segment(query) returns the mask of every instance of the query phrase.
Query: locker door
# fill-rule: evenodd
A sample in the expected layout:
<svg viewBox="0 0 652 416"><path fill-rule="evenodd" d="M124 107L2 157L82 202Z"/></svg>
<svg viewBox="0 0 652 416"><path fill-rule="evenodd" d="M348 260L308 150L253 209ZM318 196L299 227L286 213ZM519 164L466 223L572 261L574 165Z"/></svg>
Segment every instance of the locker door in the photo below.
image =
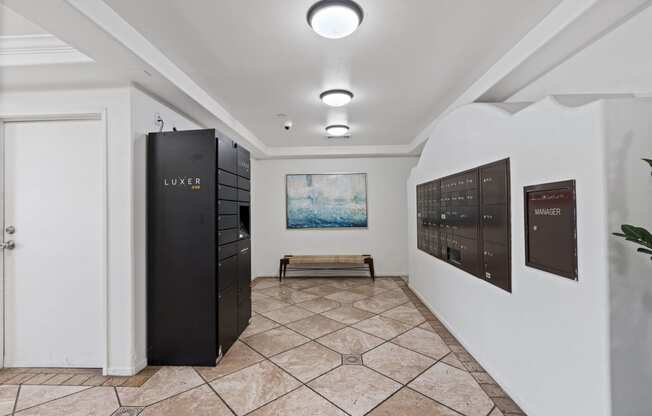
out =
<svg viewBox="0 0 652 416"><path fill-rule="evenodd" d="M235 174L237 173L237 151L236 144L231 140L225 137L218 137L218 168Z"/></svg>
<svg viewBox="0 0 652 416"><path fill-rule="evenodd" d="M242 147L237 147L237 173L238 175L248 179L250 178L250 154L247 150Z"/></svg>
<svg viewBox="0 0 652 416"><path fill-rule="evenodd" d="M251 258L249 240L242 240L240 243L240 248L238 256L238 333L240 333L248 326L251 315Z"/></svg>
<svg viewBox="0 0 652 416"><path fill-rule="evenodd" d="M237 339L239 334L238 329L237 298L237 288L235 285L221 293L218 294L218 320L219 342L224 355Z"/></svg>

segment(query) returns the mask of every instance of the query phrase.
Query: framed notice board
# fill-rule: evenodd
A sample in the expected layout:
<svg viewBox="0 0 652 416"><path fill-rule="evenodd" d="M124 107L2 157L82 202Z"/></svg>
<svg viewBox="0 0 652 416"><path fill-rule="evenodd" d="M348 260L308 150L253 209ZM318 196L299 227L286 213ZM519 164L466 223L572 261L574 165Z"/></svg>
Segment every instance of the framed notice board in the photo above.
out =
<svg viewBox="0 0 652 416"><path fill-rule="evenodd" d="M578 280L577 255L576 203L575 180L564 181L524 187L525 248L526 265L574 280Z"/></svg>

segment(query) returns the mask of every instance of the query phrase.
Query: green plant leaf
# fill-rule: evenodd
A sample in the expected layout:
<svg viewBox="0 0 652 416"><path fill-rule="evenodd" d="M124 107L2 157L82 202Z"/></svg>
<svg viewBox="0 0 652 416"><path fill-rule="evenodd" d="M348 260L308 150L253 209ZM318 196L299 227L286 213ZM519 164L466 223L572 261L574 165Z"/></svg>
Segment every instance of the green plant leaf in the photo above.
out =
<svg viewBox="0 0 652 416"><path fill-rule="evenodd" d="M636 242L642 245L652 248L652 234L644 228L630 225L625 223L621 228L626 237L627 240Z"/></svg>
<svg viewBox="0 0 652 416"><path fill-rule="evenodd" d="M638 248L637 251L638 252L649 254L652 254L652 250L644 248Z"/></svg>
<svg viewBox="0 0 652 416"><path fill-rule="evenodd" d="M652 166L652 159L645 158L641 159L646 162L650 165L651 168Z"/></svg>

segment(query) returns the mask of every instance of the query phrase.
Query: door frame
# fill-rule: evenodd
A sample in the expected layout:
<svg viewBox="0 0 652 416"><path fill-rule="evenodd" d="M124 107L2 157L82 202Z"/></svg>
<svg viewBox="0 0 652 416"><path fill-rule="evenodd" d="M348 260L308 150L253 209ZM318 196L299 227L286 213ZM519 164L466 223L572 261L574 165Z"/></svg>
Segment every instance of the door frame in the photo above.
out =
<svg viewBox="0 0 652 416"><path fill-rule="evenodd" d="M6 123L19 122L75 121L93 120L102 122L102 134L100 138L100 158L98 162L100 171L101 207L101 219L100 260L102 266L100 272L100 293L99 293L101 342L102 370L104 375L107 375L108 361L108 347L109 343L108 324L109 317L108 310L108 249L109 245L108 214L108 129L107 108L98 111L67 113L43 113L8 115L0 114L0 222L1 230L4 234L4 209L5 197L4 193L5 175L5 140L4 135ZM5 362L5 295L4 250L0 254L0 368L4 368Z"/></svg>

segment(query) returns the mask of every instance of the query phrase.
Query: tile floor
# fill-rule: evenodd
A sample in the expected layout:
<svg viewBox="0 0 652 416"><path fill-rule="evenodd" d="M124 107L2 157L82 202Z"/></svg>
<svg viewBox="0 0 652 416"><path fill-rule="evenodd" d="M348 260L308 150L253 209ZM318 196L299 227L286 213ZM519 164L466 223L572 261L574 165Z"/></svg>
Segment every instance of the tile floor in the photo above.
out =
<svg viewBox="0 0 652 416"><path fill-rule="evenodd" d="M400 278L378 278L375 283L366 278L287 278L282 284L270 277L254 281L253 300L254 315L248 328L215 368L149 367L134 377L103 377L97 370L51 369L6 369L0 371L0 415L79 416L181 415L324 416L476 416L525 415L472 357L414 295Z"/></svg>

